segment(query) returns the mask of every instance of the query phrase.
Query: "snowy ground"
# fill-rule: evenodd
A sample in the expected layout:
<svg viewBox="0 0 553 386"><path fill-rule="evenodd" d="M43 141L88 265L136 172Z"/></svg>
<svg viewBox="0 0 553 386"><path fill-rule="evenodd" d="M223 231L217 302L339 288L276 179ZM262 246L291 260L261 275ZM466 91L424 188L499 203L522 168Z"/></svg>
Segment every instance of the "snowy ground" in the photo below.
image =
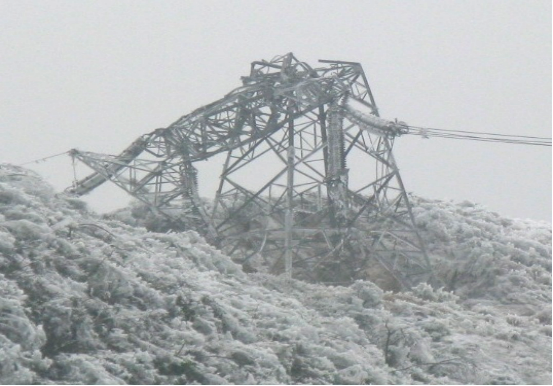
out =
<svg viewBox="0 0 553 386"><path fill-rule="evenodd" d="M423 284L408 292L385 292L369 281L359 281L348 287L315 285L262 274L248 274L194 233L155 233L88 212L82 201L56 193L31 171L0 164L0 384L23 383L58 384L192 383L215 384L364 384L551 384L551 224L507 219L467 202L455 204L413 198L415 215L437 274L446 286L439 290Z"/></svg>

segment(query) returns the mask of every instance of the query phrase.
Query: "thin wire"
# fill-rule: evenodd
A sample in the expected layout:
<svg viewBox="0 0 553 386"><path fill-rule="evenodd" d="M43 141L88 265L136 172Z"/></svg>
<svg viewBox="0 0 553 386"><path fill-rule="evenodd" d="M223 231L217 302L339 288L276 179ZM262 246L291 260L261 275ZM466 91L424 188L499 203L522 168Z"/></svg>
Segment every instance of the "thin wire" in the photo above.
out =
<svg viewBox="0 0 553 386"><path fill-rule="evenodd" d="M437 137L455 139L478 140L486 140L494 142L509 143L528 143L544 145L551 145L550 141L527 140L512 138L498 138L488 137L468 136L454 135L432 134L429 135L424 133L414 134L414 135L418 135L430 137Z"/></svg>
<svg viewBox="0 0 553 386"><path fill-rule="evenodd" d="M509 135L493 133L485 133L468 131L440 129L409 126L410 129L416 129L406 134L417 135L426 138L436 137L441 138L478 141L487 142L493 142L528 145L543 146L547 146L551 147L551 138L536 137L530 136Z"/></svg>
<svg viewBox="0 0 553 386"><path fill-rule="evenodd" d="M428 137L447 138L451 139L474 140L474 141L481 140L485 140L491 142L510 143L533 144L547 146L551 146L551 142L540 141L536 141L517 139L509 138L511 139L501 139L486 137L465 136L453 135L447 135L435 134L431 135L421 134L413 134L415 135L419 135L423 137Z"/></svg>
<svg viewBox="0 0 553 386"><path fill-rule="evenodd" d="M433 137L450 139L467 140L486 142L504 143L515 144L533 145L538 146L545 146L552 147L551 143L515 140L499 140L492 138L488 138L466 137L448 136L436 135L430 136L418 134L413 135L418 135L424 138L435 138Z"/></svg>
<svg viewBox="0 0 553 386"><path fill-rule="evenodd" d="M429 138L433 137L440 138L478 141L485 142L493 142L528 145L552 147L551 138L547 137L526 136L520 135L510 135L494 133L457 130L440 129L414 126L407 126L411 129L415 129L415 131L411 131L406 134L408 134L421 136L425 138ZM17 165L22 166L43 161L70 153L70 151L65 152L34 160ZM485 135L490 136L501 137L497 138L484 137ZM474 135L466 135L468 134L476 134Z"/></svg>
<svg viewBox="0 0 553 386"><path fill-rule="evenodd" d="M433 135L417 134L411 133L412 135L416 135L420 136L424 138L444 138L449 139L468 140L486 142L502 143L519 144L541 146L545 146L552 147L551 143L514 140L500 140L493 138L464 137L454 136L437 135Z"/></svg>
<svg viewBox="0 0 553 386"><path fill-rule="evenodd" d="M485 135L489 135L505 137L529 138L533 139L537 139L552 140L552 138L548 137L522 136L524 135L510 135L494 133L468 131L456 130L440 129L423 127L411 126L410 125L407 127L411 128L420 129L430 131L460 133L476 134Z"/></svg>
<svg viewBox="0 0 553 386"><path fill-rule="evenodd" d="M70 152L68 151L65 152L49 156L31 161L20 164L17 166L22 166L27 165L32 163L36 163L47 160L53 158L63 155L67 154Z"/></svg>
<svg viewBox="0 0 553 386"><path fill-rule="evenodd" d="M491 140L498 141L522 141L533 142L550 143L549 139L534 140L530 140L514 138L497 138L480 136L468 135L452 134L448 133L430 132L421 131L419 132L415 132L409 133L414 135L429 136L443 137L460 138L487 138Z"/></svg>

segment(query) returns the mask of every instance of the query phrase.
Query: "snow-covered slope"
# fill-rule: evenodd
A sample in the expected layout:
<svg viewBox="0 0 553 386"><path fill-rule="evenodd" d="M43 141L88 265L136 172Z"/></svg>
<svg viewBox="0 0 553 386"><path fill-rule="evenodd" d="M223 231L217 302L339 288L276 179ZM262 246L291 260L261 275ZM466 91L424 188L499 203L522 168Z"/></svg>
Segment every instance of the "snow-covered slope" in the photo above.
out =
<svg viewBox="0 0 553 386"><path fill-rule="evenodd" d="M467 202L459 205L414 199L416 219L431 253L436 272L447 286L440 290L423 284L408 292L384 292L369 281L358 281L348 287L321 286L260 274L245 274L237 264L211 247L195 233L155 233L88 212L82 201L56 193L31 171L0 164L0 384L21 383L141 384L146 383L286 383L386 384L391 383L475 383L494 384L551 383L551 225L503 218Z"/></svg>

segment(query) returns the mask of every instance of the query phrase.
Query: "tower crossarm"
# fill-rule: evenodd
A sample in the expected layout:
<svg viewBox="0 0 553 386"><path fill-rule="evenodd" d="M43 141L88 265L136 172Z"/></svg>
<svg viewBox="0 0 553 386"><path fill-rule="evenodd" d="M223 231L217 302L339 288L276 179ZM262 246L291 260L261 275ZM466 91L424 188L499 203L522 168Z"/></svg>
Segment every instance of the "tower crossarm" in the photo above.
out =
<svg viewBox="0 0 553 386"><path fill-rule="evenodd" d="M162 134L168 145L168 151L184 153L191 162L208 158L218 153L230 151L247 143L264 138L285 126L291 121L318 107L327 105L338 100L347 94L362 74L361 66L342 66L314 70L303 62L295 62L292 54L287 54L280 65L273 63L254 62L250 76L243 78L244 85L232 91L219 100L185 115L165 129ZM265 74L262 69L272 71Z"/></svg>
<svg viewBox="0 0 553 386"><path fill-rule="evenodd" d="M377 116L372 113L372 107L364 101L348 96L342 106L344 115L348 117L349 120L355 123L364 130L379 136L394 137L409 133L408 132L408 125L401 121L390 121Z"/></svg>
<svg viewBox="0 0 553 386"><path fill-rule="evenodd" d="M87 194L106 181L105 175L119 172L144 152L154 156L157 160L181 158L185 162L194 162L207 159L219 153L228 152L252 142L264 139L286 126L295 119L322 106L337 102L350 92L359 82L363 82L364 75L360 64L345 62L331 62L331 66L318 69L313 69L307 64L296 59L293 54L287 54L270 62L262 61L252 63L251 74L242 78L244 84L216 101L200 108L182 117L166 128L158 129L139 138L119 155L114 157L115 163L103 169L101 174L93 167L96 172L78 181L67 191L79 195ZM74 150L71 155L92 167L86 159L85 153ZM365 122L369 122L365 117L350 111L349 115ZM366 108L376 110L369 102L364 102ZM364 123L368 127L374 127L374 123Z"/></svg>
<svg viewBox="0 0 553 386"><path fill-rule="evenodd" d="M81 196L88 193L99 186L106 181L106 177L114 174L123 169L144 151L150 142L151 134L146 134L135 141L119 155L116 157L117 162L110 162L105 164L103 169L104 173L99 173L94 165L100 161L97 159L91 163L91 157L88 157L87 154L76 149L72 149L69 153L74 159L77 159L96 170L96 172L75 183L73 187L68 189L68 192ZM110 158L116 158L111 156L104 156L105 159Z"/></svg>

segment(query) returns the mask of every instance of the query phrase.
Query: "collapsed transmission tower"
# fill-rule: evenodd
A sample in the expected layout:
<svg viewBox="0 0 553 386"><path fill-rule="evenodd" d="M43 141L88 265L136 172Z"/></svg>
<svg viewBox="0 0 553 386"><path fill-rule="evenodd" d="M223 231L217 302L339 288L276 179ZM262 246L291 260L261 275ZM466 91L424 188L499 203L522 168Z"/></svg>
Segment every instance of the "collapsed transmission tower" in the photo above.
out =
<svg viewBox="0 0 553 386"><path fill-rule="evenodd" d="M143 135L119 155L115 156L72 150L72 156L93 169L93 174L75 183L68 191L77 195L86 194L108 179L178 227L193 229L203 234L207 240L247 267L270 267L269 271L314 281L349 281L367 276L367 271L376 266L391 275L406 288L430 277L430 265L420 237L415 228L411 207L392 153L393 139L407 132L406 124L381 119L361 64L341 61L320 61L325 67L313 68L290 53L272 60L252 62L249 75L242 78L243 85L216 101L184 116L168 127ZM213 202L200 199L198 188L198 163L218 155L224 158L219 184Z"/></svg>

